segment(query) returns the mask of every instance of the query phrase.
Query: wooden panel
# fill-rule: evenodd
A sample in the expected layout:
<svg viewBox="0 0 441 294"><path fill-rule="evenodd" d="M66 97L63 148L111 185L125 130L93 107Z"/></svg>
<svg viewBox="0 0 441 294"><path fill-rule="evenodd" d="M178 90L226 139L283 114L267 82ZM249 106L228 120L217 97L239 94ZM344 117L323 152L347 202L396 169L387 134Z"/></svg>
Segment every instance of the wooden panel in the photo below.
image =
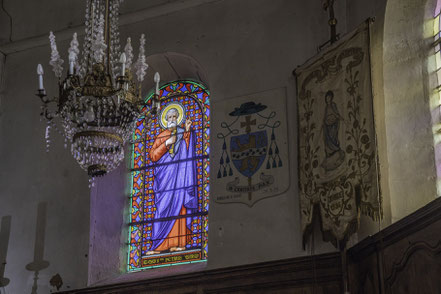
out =
<svg viewBox="0 0 441 294"><path fill-rule="evenodd" d="M428 242L421 241L416 243L410 243L406 251L398 262L393 264L388 276L385 277L385 281L386 293L440 293L441 287L441 279L439 279L441 271L441 242L438 242L435 246L431 246Z"/></svg>
<svg viewBox="0 0 441 294"><path fill-rule="evenodd" d="M349 263L349 278L351 294L364 293L385 293L389 294L404 293L441 293L441 280L438 276L441 272L441 199L437 199L414 213L376 234L362 241L348 251Z"/></svg>
<svg viewBox="0 0 441 294"><path fill-rule="evenodd" d="M176 293L218 294L222 293L229 294L261 294L265 293L316 294L338 294L342 293L341 282L341 266L339 253L332 253L312 257L310 256L278 261L206 271L176 276L112 285L68 291L59 293L127 293L172 294Z"/></svg>

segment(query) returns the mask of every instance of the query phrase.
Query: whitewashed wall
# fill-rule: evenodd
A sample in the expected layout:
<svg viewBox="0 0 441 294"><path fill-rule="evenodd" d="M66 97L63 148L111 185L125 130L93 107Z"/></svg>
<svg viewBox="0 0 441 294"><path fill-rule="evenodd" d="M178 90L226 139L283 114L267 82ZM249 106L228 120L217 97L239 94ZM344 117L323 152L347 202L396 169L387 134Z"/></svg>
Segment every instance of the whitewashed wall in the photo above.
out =
<svg viewBox="0 0 441 294"><path fill-rule="evenodd" d="M203 68L207 77L213 106L218 101L277 88L285 88L287 93L287 101L290 153L290 187L287 192L279 196L260 201L251 208L242 204L219 204L212 201L209 214L209 256L206 268L200 265L182 266L163 269L150 270L136 276L151 277L163 274L173 274L185 271L209 269L281 259L308 254L302 248L297 192L296 131L296 113L295 86L292 72L295 67L314 55L318 45L326 41L328 37L327 14L323 12L319 2L287 1L243 0L239 1L217 1L161 17L146 20L136 24L122 27L122 35L135 36L145 32L148 37L149 53L154 54L170 51L192 56ZM125 264L126 260L116 259L123 254L113 254L111 261L97 248L91 256L102 265L89 273L89 282L93 284L107 276L107 282L114 282L120 268L115 265L119 262ZM319 242L316 246L316 252L325 252L333 249L330 245ZM123 237L118 239L104 239L112 242L115 251L121 247L120 241L128 239ZM100 183L96 189L106 189L112 180L109 176ZM118 279L118 281L132 279L133 274ZM121 226L121 216L116 222L115 228ZM211 195L221 192L211 189ZM101 246L108 246L109 242L102 242ZM112 197L121 197L120 193L116 193ZM95 234L102 230L97 227ZM220 123L212 120L212 124ZM111 193L107 190L107 198ZM103 192L98 192L97 198ZM215 106L211 111L216 112Z"/></svg>
<svg viewBox="0 0 441 294"><path fill-rule="evenodd" d="M73 160L68 150L64 150L61 138L55 134L50 154L45 154L44 137L44 124L39 121L39 101L34 95L36 85L35 67L37 63L44 63L47 72L45 84L49 93L56 94L55 78L49 78L49 46L44 39L34 38L50 30L59 31L81 24L84 7L83 1L50 0L26 2L27 10L22 9L25 1L5 1L5 7L13 17L12 43L3 43L0 50L8 53L4 69L5 77L4 87L0 91L0 217L11 216L11 222L5 276L11 280L6 293L25 293L31 291L34 273L25 269L26 265L33 261L38 203L47 203L47 209L44 244L44 258L50 265L39 273L38 293L50 292L49 279L58 272L65 282L62 289L83 287L88 284L136 279L203 269L205 265L191 266L179 266L124 275L126 256L128 190L127 164L102 180L90 193L86 175ZM328 39L327 14L321 10L321 1L287 0L218 0L142 1L126 0L121 31L122 37L146 34L149 55L167 52L177 52L194 58L205 71L213 102L276 88L286 88L289 129L291 183L288 191L282 195L261 201L251 208L240 204L212 204L210 212L209 259L205 268L210 269L301 256L309 253L302 249L297 189L297 174L295 86L292 70L314 55L318 46ZM410 141L400 134L387 132L400 123L398 114L392 118L387 107L389 97L407 97L405 91L383 87L383 82L399 86L400 78L390 79L392 74L383 69L383 37L383 27L386 1L336 1L339 33L354 28L370 15L377 18L373 41L374 85L377 128L379 132L380 166L382 173L382 188L388 204L394 196L397 202L402 192L396 189L403 184L410 186L419 180L404 172L406 166L390 166L400 159L394 153L400 146L398 139ZM403 216L431 200L433 181L419 181L428 198L411 206L393 220ZM431 167L418 164L417 149L410 147L405 155L426 176ZM317 233L315 239L315 253L330 251L333 247L320 241L322 237ZM363 230L360 238L377 230L378 225L362 219ZM387 207L385 225L390 224L392 208ZM1 42L7 42L9 35L1 27ZM60 52L66 52L68 40L59 43ZM410 108L417 102L418 94L405 105ZM411 53L400 52L404 57L399 61L405 64ZM416 191L408 190L404 201L409 201ZM431 161L428 151L421 162ZM428 144L431 138L425 135L423 144ZM417 118L406 112L411 119Z"/></svg>

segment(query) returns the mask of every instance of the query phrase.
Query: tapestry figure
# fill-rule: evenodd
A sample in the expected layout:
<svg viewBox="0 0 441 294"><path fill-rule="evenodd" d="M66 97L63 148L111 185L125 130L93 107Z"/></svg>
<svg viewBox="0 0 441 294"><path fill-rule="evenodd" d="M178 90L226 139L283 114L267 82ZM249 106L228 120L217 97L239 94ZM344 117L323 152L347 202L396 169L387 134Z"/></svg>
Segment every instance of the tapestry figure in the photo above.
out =
<svg viewBox="0 0 441 294"><path fill-rule="evenodd" d="M325 154L325 158L321 165L325 170L326 172L334 170L340 166L344 161L345 156L345 152L341 149L339 140L338 136L340 124L341 117L338 111L337 106L335 102L333 102L334 95L333 91L329 90L325 95L325 100L326 104L325 109L323 125L324 140Z"/></svg>
<svg viewBox="0 0 441 294"><path fill-rule="evenodd" d="M184 119L185 113L183 106L177 103L172 103L163 109L159 117L162 121L161 125L164 129L156 138L150 151L149 156L152 161L156 166L154 168L154 178L153 189L155 197L155 219L162 219L153 223L152 234L152 245L151 250L146 254L154 254L166 251L184 251L190 239L190 226L191 218L184 216L196 212L198 203L195 183L196 175L196 169L194 161L190 160L195 154L195 149L191 131L192 120L185 120L184 128L179 126Z"/></svg>

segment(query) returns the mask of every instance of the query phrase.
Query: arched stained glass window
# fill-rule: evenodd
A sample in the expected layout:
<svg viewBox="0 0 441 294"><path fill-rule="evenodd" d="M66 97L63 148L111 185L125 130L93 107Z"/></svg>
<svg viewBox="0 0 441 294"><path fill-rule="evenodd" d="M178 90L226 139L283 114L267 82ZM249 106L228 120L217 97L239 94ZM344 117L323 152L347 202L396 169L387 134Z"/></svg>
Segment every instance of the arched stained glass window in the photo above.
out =
<svg viewBox="0 0 441 294"><path fill-rule="evenodd" d="M209 201L209 141L210 113L209 92L203 85L190 81L177 81L165 85L160 88L161 111L149 126L144 119L139 120L133 138L131 209L128 267L129 271L161 266L203 261L207 258L208 211Z"/></svg>

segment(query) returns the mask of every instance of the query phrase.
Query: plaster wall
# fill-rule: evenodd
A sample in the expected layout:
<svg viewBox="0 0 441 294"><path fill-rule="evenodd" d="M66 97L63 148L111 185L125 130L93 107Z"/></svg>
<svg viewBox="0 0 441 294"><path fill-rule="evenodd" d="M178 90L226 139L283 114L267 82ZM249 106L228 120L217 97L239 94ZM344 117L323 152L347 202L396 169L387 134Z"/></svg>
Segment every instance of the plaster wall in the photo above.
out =
<svg viewBox="0 0 441 294"><path fill-rule="evenodd" d="M432 45L433 24L432 20L436 2L432 0L408 1L385 0L367 1L347 1L347 26L349 30L366 17L375 17L375 21L371 27L371 53L375 124L377 132L377 142L379 153L379 164L381 191L383 203L383 218L380 223L375 223L364 217L361 218L361 228L358 234L360 239L410 214L436 198L437 180L435 166L434 138L432 127L439 125L439 101L433 90L437 82L434 76L434 53Z"/></svg>
<svg viewBox="0 0 441 294"><path fill-rule="evenodd" d="M386 137L388 149L388 176L391 206L392 223L413 212L434 199L437 195L436 186L436 175L430 99L432 94L429 78L434 73L429 72L430 65L430 56L434 54L432 46L433 25L432 21L435 1L420 0L403 2L394 0L388 0L385 17L383 50L384 54L383 70L384 82Z"/></svg>
<svg viewBox="0 0 441 294"><path fill-rule="evenodd" d="M48 0L33 1L23 0L3 0L0 12L0 44L6 43L11 40L16 42L39 36L46 36L51 29L54 33L71 28L75 28L84 25L84 14L86 5L86 1L80 1L60 0L56 1ZM134 1L126 0L119 11L123 14L134 12L141 12L145 10L166 10L173 6L178 7L184 5L194 5L200 3L206 2L206 0L162 0ZM12 19L12 28L11 30L9 15Z"/></svg>
<svg viewBox="0 0 441 294"><path fill-rule="evenodd" d="M11 280L5 289L10 293L26 293L36 286L36 293L46 293L54 289L49 284L51 277L59 273L63 280L63 289L78 288L107 279L113 280L124 271L126 262L127 218L127 166L123 165L108 178L93 188L90 199L87 177L63 146L62 137L56 134L51 135L51 152L46 155L44 139L45 124L39 121L40 102L34 95L37 84L35 69L39 62L45 67L45 87L50 96L57 93L56 82L48 64L50 52L48 44L40 46L39 34L65 29L75 25L82 16L83 9L66 2L53 3L48 18L42 18L38 12L23 17L23 11L6 0L5 6L13 17L12 42L1 46L8 51L5 67L5 86L0 108L0 190L1 195L0 216L10 217L11 223L4 276ZM295 134L295 88L292 69L314 55L318 45L325 42L328 37L327 17L319 2L307 1L222 0L218 1L177 1L179 5L190 2L189 8L177 12L157 6L151 7L159 16L149 16L142 21L142 14L136 14L138 21L134 23L129 21L120 29L123 39L129 35L134 38L145 32L149 44L147 50L150 55L172 51L193 57L205 70L213 101L279 88L286 88L289 117L290 165L292 183L288 191L282 195L258 203L251 209L243 205L234 204L215 207L210 211L210 257L206 268L216 268L298 256L308 254L301 247L301 236L298 211ZM30 271L35 251L43 253L43 262L39 260L40 269L34 286L35 272ZM316 241L315 253L334 250L331 245ZM58 49L65 58L69 40L58 39ZM195 268L171 267L166 274L203 269ZM160 274L158 271L146 271L141 278ZM345 9L338 10L343 19ZM82 11L79 19L76 10ZM164 5L174 4L165 0ZM63 15L67 10L73 14Z"/></svg>
<svg viewBox="0 0 441 294"><path fill-rule="evenodd" d="M383 212L383 220L373 222L369 217L361 216L359 233L350 241L355 243L400 219L432 200L436 196L434 174L433 139L431 132L430 110L428 106L426 62L427 54L420 55L414 63L406 62L418 54L417 50L406 52L399 51L401 55L393 54L394 58L402 60L403 66L409 69L417 67L407 76L398 71L392 73L388 62L389 46L397 46L399 38L396 33L390 34L384 24L396 21L393 15L386 14L386 0L366 1L339 1L337 7L338 31L344 34L354 29L369 17L376 19L371 26L371 54L375 120L379 158L379 166ZM327 17L325 11L307 20L302 17L314 4L303 5L301 15L277 14L278 20L285 24L279 27L275 19L261 17L279 5L273 5L269 8L260 2L252 12L247 10L248 1L243 1L229 12L228 2L215 3L200 8L212 15L219 9L226 13L218 16L215 23L206 22L202 30L195 21L186 23L184 27L193 32L193 40L177 39L175 44L166 42L162 47L152 47L158 53L164 50L177 51L194 57L206 70L213 101L265 90L271 88L267 84L282 88L288 79L287 87L288 97L295 96L295 89L291 87L287 73L294 64L300 64L312 55L310 50L327 39L328 28L320 22ZM306 254L299 245L300 237L296 223L298 208L297 196L291 204L296 208L292 212L279 209L289 204L284 198L296 193L297 176L295 159L291 155L292 185L287 193L250 210L238 205L212 205L210 213L210 257L207 268L214 268L284 258ZM422 40L427 8L422 4L405 6L406 11L395 10L389 7L397 17L408 14L413 23L408 23L412 35L400 37ZM408 131L404 134L392 132L399 123L393 121L394 117L419 127L416 132ZM320 241L321 237L317 225L313 248L307 248L307 252L321 252L334 249ZM402 108L396 108L394 103L398 103L395 92L388 89L398 88L402 82L414 91L401 90L402 97L408 101ZM264 31L271 30L293 35L292 41L279 38L266 39ZM284 219L294 226L293 235L287 234L287 229L278 224L279 229L273 230L274 224ZM259 244L259 232L266 229L269 244L248 247L247 244ZM161 18L148 21L150 29L159 26L167 32L167 25L161 23ZM261 218L268 207L278 212L268 218ZM285 244L298 244L287 248L283 245L275 252L270 251L280 241ZM295 120L290 119L290 138L295 138ZM200 270L199 269L164 270L164 275L189 270ZM253 12L260 16L260 20L250 21L248 15L252 18ZM308 27L312 31L296 31L299 25ZM295 108L295 103L288 98L288 110ZM146 273L142 277L152 277L158 275L158 270L154 273ZM199 10L179 14L194 20L190 14ZM172 31L174 21L164 20ZM230 34L232 24L236 24L239 29ZM415 177L412 166L422 171ZM94 273L89 273L90 282L95 283ZM259 48L257 53L252 48L254 40ZM258 32L254 39L250 39L250 32ZM234 12L242 16L238 24ZM291 143L291 154L296 154L296 150ZM396 25L396 29L403 35L403 29ZM280 54L270 53L275 47ZM238 243L244 244L240 249L234 246ZM291 24L292 31L283 31ZM151 42L156 46L160 44L159 40ZM274 59L275 63L268 63L267 59ZM315 11L320 11L320 7L316 4ZM311 29L308 22L315 25ZM152 38L156 38L156 34L150 34ZM277 60L282 55L284 61ZM252 229L257 224L259 230ZM286 69L280 64L285 62ZM236 69L231 75L232 67ZM114 276L120 274L113 271Z"/></svg>
<svg viewBox="0 0 441 294"><path fill-rule="evenodd" d="M305 52L301 49L314 48L307 44L321 44L326 38L328 27L318 23L328 15L322 11L315 22L314 18L307 20L296 14L294 18L283 19L283 14L278 14L278 19L286 24L293 23L292 27L299 25L304 26L307 21L317 24L309 31L292 31L287 33L293 35L293 42L283 42L279 39L268 40L284 54L284 62L289 66L285 69L279 65L278 69L257 60L261 54L276 60L279 56L274 53L274 49L266 46L266 39L260 39L258 43L261 52L251 49L252 43L245 42L241 45L237 45L236 38L250 37L248 31L261 31L257 24L247 22L247 17L243 18L235 35L221 32L220 44L216 43L217 34L205 32L212 30L218 33L217 26L224 28L229 31L228 24L218 17L212 27L208 21L203 30L193 27L187 29L195 31L193 45L178 38L176 45L169 43L155 50L175 50L195 57L207 71L213 101L237 96L255 91L267 89L266 83L282 87L292 64L300 64L313 54ZM284 207L287 202L276 203L276 198L250 211L238 205L223 205L213 204L210 213L210 245L210 257L207 268L213 268L297 256L313 252L317 253L334 249L321 241L318 224L315 228L314 247L303 251L299 245L300 235L295 223L298 209L297 197L294 196L294 216L276 207ZM355 243L391 224L392 218L389 171L396 175L401 173L401 167L389 167L389 156L393 151L387 146L399 136L387 137L386 113L385 105L392 96L385 97L383 71L383 48L386 1L359 1L339 2L337 14L339 21L338 32L344 34L354 29L369 17L376 18L371 27L371 48L372 76L377 142L379 150L379 167L384 218L380 221L373 221L368 217L362 216L360 222L360 231L351 241ZM294 235L287 234L287 230L279 225L280 231L271 230L272 223L260 217L271 203L276 204L270 211L277 210L273 217L276 223L279 218L286 218L288 227L294 222ZM260 229L256 231L249 227L257 225L262 228L270 227L265 235L271 240L298 245L287 248L278 246L278 252L271 252L274 243L270 241L267 247L247 244L259 244L258 238ZM408 210L403 212L401 207L394 210L396 220L419 208L424 201L417 204L409 197ZM282 200L293 192L296 196L296 190L293 186L296 182L295 158L291 157L292 183L289 191L277 200ZM185 268L163 270L164 274L173 274L189 270L201 270L199 265L197 269ZM409 185L420 184L427 190L433 189L433 182L420 183L416 180ZM143 278L161 275L160 270L143 274ZM271 22L262 21L262 29L267 30L273 28ZM295 136L295 121L290 118L291 136ZM197 37L199 33L211 37L209 42ZM232 66L238 69L240 74L229 74ZM288 97L295 91L287 82ZM89 276L91 284L95 281L94 273L90 271ZM225 3L209 4L215 10ZM231 24L237 22L230 18L230 13L225 13L229 17L225 20ZM288 98L288 109L292 109L296 106ZM233 246L238 242L244 245L242 250ZM115 276L120 275L109 267L106 269ZM157 21L148 21L150 27L155 26ZM316 37L320 26L323 37ZM296 150L291 143L291 154L296 154ZM394 191L395 202L401 195ZM245 81L240 79L251 75L252 79ZM296 54L290 55L288 50L295 50ZM266 11L265 5L256 5ZM423 77L419 76L419 82L423 83ZM248 14L238 10L239 14L244 15ZM431 141L426 140L426 144L432 145ZM212 60L213 52L217 58ZM248 72L249 65L254 68ZM167 27L159 23L162 29ZM282 26L281 35L285 33ZM266 74L270 68L271 75ZM236 10L242 6L236 5ZM272 9L278 5L271 5ZM121 248L120 244L114 248ZM114 281L111 277L108 281Z"/></svg>
<svg viewBox="0 0 441 294"><path fill-rule="evenodd" d="M50 265L38 272L37 293L50 292L49 279L58 272L64 280L62 289L83 287L91 284L130 280L281 259L335 250L331 245L322 242L319 230L315 230L314 246L302 249L297 188L296 105L293 69L315 54L317 47L328 39L327 13L322 11L320 1L287 0L244 0L126 1L124 12L131 12L136 21L126 18L121 30L122 39L130 35L134 41L142 32L146 34L148 55L175 52L194 58L204 70L213 102L276 88L286 88L290 150L290 189L282 195L260 201L252 208L239 204L211 204L208 263L195 266L178 266L123 275L127 261L128 177L128 161L89 191L87 177L63 146L62 137L53 133L50 153L46 155L44 140L45 123L39 121L39 100L34 95L37 84L35 69L37 63L42 63L46 69L45 84L48 93L57 94L56 81L49 69L49 45L36 38L50 30L59 31L79 25L83 17L84 7L71 1L39 1L40 5L6 0L4 4L13 19L12 42L0 47L9 51L5 64L0 63L0 77L4 71L4 87L0 89L0 217L11 217L4 276L11 280L6 289L8 293L23 293L31 291L36 273L25 269L34 259L34 243L37 238L37 253L43 248L43 257ZM375 16L377 20L372 28L372 53L375 118L378 137L380 168L385 217L382 226L362 217L358 240L414 211L436 196L434 172L433 141L426 80L425 63L430 48L428 39L414 43L405 41L425 34L420 24L428 20L425 1L419 0L400 6L401 0L390 0L386 12L386 0L336 1L339 32L344 33L353 29L368 17ZM60 37L59 50L65 58L69 41ZM0 37L5 43L10 37L1 26ZM33 5L26 13L21 8L25 5ZM174 10L175 5L185 5L186 9Z"/></svg>
<svg viewBox="0 0 441 294"><path fill-rule="evenodd" d="M311 250L303 250L298 201L297 185L296 106L293 69L315 54L317 46L327 41L329 34L327 23L327 13L321 9L321 3L317 1L286 1L243 0L239 1L218 1L160 17L121 27L121 34L135 36L144 33L148 36L149 54L157 54L169 51L191 56L199 63L207 78L213 107L211 111L216 112L215 103L222 100L284 87L287 94L290 164L290 188L281 195L260 201L251 208L243 204L219 204L212 201L209 214L209 256L207 264L185 265L149 270L139 273L131 273L121 276L121 269L125 269L126 257L118 259L127 250L126 237L112 238L107 235L108 222L114 223L114 234L120 234L121 220L127 221L122 214L113 219L107 218L105 222L94 226L95 240L91 245L93 249L91 256L100 265L89 270L89 284L110 283L206 269L211 269L287 258L308 254ZM121 196L122 187L113 192L108 188L128 170L120 170L98 182L96 190L107 191L105 198L120 204L121 197L126 197L125 203L128 207L127 194ZM317 253L333 251L333 246L322 242L318 230L313 252ZM99 218L107 214L107 209L94 205L91 213ZM342 5L336 13L344 20L346 7ZM101 192L96 193L92 189L92 198L101 198ZM215 195L217 191L210 190L211 195ZM155 72L162 69L154 67ZM212 120L212 124L220 123ZM104 253L100 248L105 247Z"/></svg>
<svg viewBox="0 0 441 294"><path fill-rule="evenodd" d="M358 26L360 22L373 17L380 20L384 18L384 13L386 8L387 0L374 0L370 1L356 0L346 0L346 12L347 18L346 23L348 30L352 30Z"/></svg>
<svg viewBox="0 0 441 294"><path fill-rule="evenodd" d="M0 53L0 117L1 115L1 105L3 98L5 86L5 67L6 55L2 53Z"/></svg>
<svg viewBox="0 0 441 294"><path fill-rule="evenodd" d="M4 67L4 86L1 90L0 131L0 217L10 217L10 225L7 229L9 239L1 238L0 243L8 242L4 275L11 282L4 288L9 293L28 293L35 287L35 293L48 293L52 289L49 282L52 276L58 274L62 277L65 287L85 287L87 278L87 266L89 219L89 193L87 175L76 165L68 150L64 150L61 136L52 131L50 153L45 152L45 124L39 121L40 99L34 96L37 84L35 75L36 63L46 64L48 57L48 48L34 48L35 49L6 56ZM56 93L55 79L46 79L45 84L49 93ZM46 66L46 77L50 76L49 67ZM62 43L60 50L67 49ZM35 269L40 269L36 275Z"/></svg>

